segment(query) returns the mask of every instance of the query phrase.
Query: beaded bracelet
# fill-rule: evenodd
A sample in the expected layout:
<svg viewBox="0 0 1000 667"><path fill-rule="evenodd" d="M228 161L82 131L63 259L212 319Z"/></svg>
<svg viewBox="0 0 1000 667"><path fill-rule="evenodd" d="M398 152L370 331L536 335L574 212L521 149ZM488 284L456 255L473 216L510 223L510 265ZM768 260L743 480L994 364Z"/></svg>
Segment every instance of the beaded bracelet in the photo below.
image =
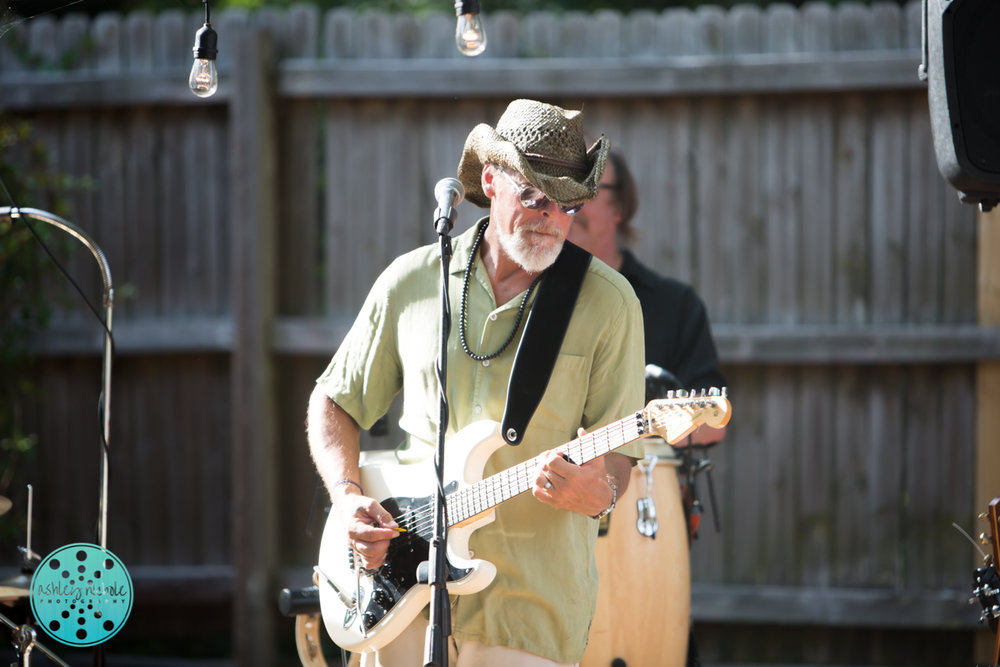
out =
<svg viewBox="0 0 1000 667"><path fill-rule="evenodd" d="M348 484L353 485L358 488L361 494L364 495L364 491L360 484L350 479L345 478L340 480L334 484L334 490L337 486Z"/></svg>

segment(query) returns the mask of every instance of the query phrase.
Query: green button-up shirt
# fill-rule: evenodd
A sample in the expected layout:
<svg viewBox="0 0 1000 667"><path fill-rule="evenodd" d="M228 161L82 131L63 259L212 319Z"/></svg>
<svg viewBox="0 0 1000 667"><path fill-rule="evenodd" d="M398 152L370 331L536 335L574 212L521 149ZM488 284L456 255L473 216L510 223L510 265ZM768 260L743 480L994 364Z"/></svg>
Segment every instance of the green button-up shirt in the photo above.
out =
<svg viewBox="0 0 1000 667"><path fill-rule="evenodd" d="M472 552L498 566L497 578L482 593L453 597L453 633L457 638L520 649L566 663L578 662L583 655L597 594L597 572L593 552L598 523L590 517L553 508L524 493L496 507L496 521L474 531L469 542ZM439 344L440 300L440 252L437 244L416 249L396 259L375 283L355 323L319 381L327 394L365 429L386 412L400 389L404 393L400 425L409 438L399 453L401 461L419 461L433 456L439 399L435 367ZM595 258L587 271L551 380L519 446L504 446L489 458L484 475L491 475L575 438L578 427L592 431L642 408L644 391L643 333L641 307L626 279ZM463 352L458 334L463 279L478 225L454 239L449 290L453 313L451 335L448 342L447 387L450 415L445 441L471 422L503 418L508 381L524 323L504 353L489 361L475 361ZM466 311L466 341L474 354L486 355L501 347L513 328L523 294L498 307L482 260L474 261ZM638 441L617 451L637 458L643 455Z"/></svg>

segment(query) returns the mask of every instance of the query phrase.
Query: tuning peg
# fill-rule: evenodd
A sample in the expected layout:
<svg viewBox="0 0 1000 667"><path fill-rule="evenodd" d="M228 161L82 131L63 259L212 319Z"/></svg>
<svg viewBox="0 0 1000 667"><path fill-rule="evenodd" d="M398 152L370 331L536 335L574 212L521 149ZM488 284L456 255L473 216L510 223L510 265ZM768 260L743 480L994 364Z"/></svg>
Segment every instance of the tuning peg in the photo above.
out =
<svg viewBox="0 0 1000 667"><path fill-rule="evenodd" d="M669 399L673 399L675 394L674 390L668 390L667 392L667 396L665 396Z"/></svg>
<svg viewBox="0 0 1000 667"><path fill-rule="evenodd" d="M711 396L719 396L720 394L720 390L714 386L709 389L708 394Z"/></svg>
<svg viewBox="0 0 1000 667"><path fill-rule="evenodd" d="M988 518L988 514L985 512L981 512L983 513L978 514L977 518L980 519L986 519Z"/></svg>
<svg viewBox="0 0 1000 667"><path fill-rule="evenodd" d="M988 536L984 533L980 533L978 537L979 540L981 544L988 544L990 540Z"/></svg>

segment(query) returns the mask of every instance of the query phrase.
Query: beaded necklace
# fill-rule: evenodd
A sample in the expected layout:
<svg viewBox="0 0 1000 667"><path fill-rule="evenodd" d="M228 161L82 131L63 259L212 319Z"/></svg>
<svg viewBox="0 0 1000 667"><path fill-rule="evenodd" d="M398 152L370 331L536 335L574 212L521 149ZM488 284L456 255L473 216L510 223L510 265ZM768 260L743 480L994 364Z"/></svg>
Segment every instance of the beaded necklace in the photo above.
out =
<svg viewBox="0 0 1000 667"><path fill-rule="evenodd" d="M540 274L532 283L527 290L520 304L515 322L509 336L500 348L491 354L485 355L478 355L472 352L467 343L466 334L466 312L470 279L479 246L489 221L487 220L480 228L472 248L465 271L460 312L459 332L461 345L467 356L476 361L485 361L493 359L503 353L513 340L520 326L528 299L544 274Z"/></svg>

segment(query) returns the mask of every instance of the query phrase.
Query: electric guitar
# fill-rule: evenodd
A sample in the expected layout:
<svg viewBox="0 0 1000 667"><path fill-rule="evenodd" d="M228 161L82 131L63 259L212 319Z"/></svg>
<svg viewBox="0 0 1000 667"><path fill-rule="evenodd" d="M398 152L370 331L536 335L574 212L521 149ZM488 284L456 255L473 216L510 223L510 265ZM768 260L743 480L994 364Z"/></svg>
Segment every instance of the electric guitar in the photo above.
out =
<svg viewBox="0 0 1000 667"><path fill-rule="evenodd" d="M986 622L995 635L993 655L991 665L997 665L1000 660L1000 634L998 634L998 618L1000 618L1000 577L996 569L1000 563L1000 540L997 535L1000 530L1000 520L998 520L998 505L1000 505L1000 498L995 498L989 503L987 512L980 516L990 522L990 531L991 553L986 556L984 566L977 568L974 573L974 585L973 594L976 598L969 601L973 604L977 598L982 607L980 618L981 623ZM985 534L980 538L985 543Z"/></svg>
<svg viewBox="0 0 1000 667"><path fill-rule="evenodd" d="M377 498L404 531L391 541L386 561L376 571L362 568L335 513L331 512L324 529L316 573L323 622L333 642L349 651L375 651L398 636L430 600L431 592L425 576L418 579L417 568L428 559L429 543L433 535L434 495L425 495L436 488L437 478L432 462L400 465L387 453L385 460L366 460L361 469L361 483L367 495ZM495 506L531 489L539 465L538 456L483 479L483 470L491 454L505 444L496 421L478 421L461 430L449 441L444 473L447 530L447 587L450 594L473 594L486 588L496 576L495 564L472 557L468 545L472 532L494 520ZM722 392L714 389L707 395L651 400L643 410L556 448L577 464L585 463L641 438L658 436L673 444L703 423L720 428L730 420L730 403Z"/></svg>

